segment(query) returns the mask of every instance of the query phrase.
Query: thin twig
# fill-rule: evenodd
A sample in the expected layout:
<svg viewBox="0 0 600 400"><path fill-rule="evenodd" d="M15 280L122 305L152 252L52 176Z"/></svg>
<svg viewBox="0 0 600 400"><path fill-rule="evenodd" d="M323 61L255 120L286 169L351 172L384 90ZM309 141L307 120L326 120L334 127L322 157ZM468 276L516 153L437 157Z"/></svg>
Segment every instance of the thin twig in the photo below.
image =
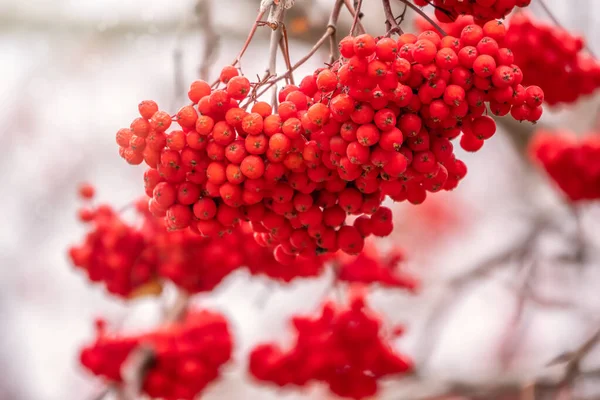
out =
<svg viewBox="0 0 600 400"><path fill-rule="evenodd" d="M562 24L555 15L547 4L546 4L545 0L539 0L539 3L544 12L545 12L550 19L554 25L563 30L566 30ZM585 48L588 52L593 58L597 58L596 57L594 53L589 46L586 41L586 43L584 43Z"/></svg>
<svg viewBox="0 0 600 400"><path fill-rule="evenodd" d="M323 36L319 39L308 53L283 74L272 79L268 83L267 82L259 93L258 90L254 98L258 98L264 94L274 85L278 82L284 79L296 70L312 57L325 42L329 37L335 34L337 22L338 21L341 8L341 4L342 0L337 0L330 16L327 28Z"/></svg>
<svg viewBox="0 0 600 400"><path fill-rule="evenodd" d="M269 22L274 25L270 36L269 57L268 66L266 72L267 75L275 75L276 73L277 51L280 40L282 36L282 26L285 10L283 6L283 1L278 4L272 4L269 17ZM271 104L274 109L277 105L277 85L272 85Z"/></svg>
<svg viewBox="0 0 600 400"><path fill-rule="evenodd" d="M360 12L356 11L354 6L351 1L352 0L344 0L344 4L350 13L352 18L354 19L358 17L357 25L359 34L363 34L367 32L365 28L360 20Z"/></svg>
<svg viewBox="0 0 600 400"><path fill-rule="evenodd" d="M383 7L386 18L386 36L388 37L393 34L398 33L402 34L403 32L402 30L396 21L396 19L393 15L393 12L391 8L390 0L382 0Z"/></svg>
<svg viewBox="0 0 600 400"><path fill-rule="evenodd" d="M397 0L400 1L409 7L426 20L442 34L443 36L447 36L447 33L432 19L422 10L411 2L411 0Z"/></svg>
<svg viewBox="0 0 600 400"><path fill-rule="evenodd" d="M244 54L248 48L260 23L266 11L260 10L250 31L242 48L234 60L231 65L236 66L240 61Z"/></svg>
<svg viewBox="0 0 600 400"><path fill-rule="evenodd" d="M362 0L358 0L356 8L352 25L350 29L349 35L354 37L357 24L360 19L362 4Z"/></svg>
<svg viewBox="0 0 600 400"><path fill-rule="evenodd" d="M282 28L282 36L280 40L280 46L286 65L286 69L289 70L292 68L289 50L289 44L286 26L282 23L281 30ZM291 84L295 84L294 78L293 74L289 74L287 81Z"/></svg>
<svg viewBox="0 0 600 400"><path fill-rule="evenodd" d="M220 36L214 27L211 16L212 0L197 0L195 11L198 18L198 23L204 34L204 50L199 68L199 75L201 79L208 80L209 70L214 60L220 41Z"/></svg>

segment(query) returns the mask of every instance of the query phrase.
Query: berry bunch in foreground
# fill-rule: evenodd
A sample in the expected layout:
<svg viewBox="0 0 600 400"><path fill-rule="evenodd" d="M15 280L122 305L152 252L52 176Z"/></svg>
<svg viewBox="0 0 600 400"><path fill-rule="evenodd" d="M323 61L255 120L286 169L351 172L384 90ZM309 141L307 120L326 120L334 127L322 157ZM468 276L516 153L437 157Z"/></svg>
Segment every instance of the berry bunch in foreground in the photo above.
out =
<svg viewBox="0 0 600 400"><path fill-rule="evenodd" d="M291 385L304 386L314 381L325 383L334 394L346 398L361 399L376 395L378 388L378 381L383 377L404 375L412 369L412 362L407 357L398 354L390 348L381 333L382 325L378 317L367 309L364 298L359 295L354 295L348 307L337 306L331 303L325 304L320 315L316 318L297 316L292 320L296 333L294 344L288 349L283 349L275 344L263 344L254 348L250 356L249 371L257 380L274 384L282 387Z"/></svg>
<svg viewBox="0 0 600 400"><path fill-rule="evenodd" d="M454 21L462 15L466 15L473 16L477 23L484 23L491 20L498 19L502 19L509 14L516 7L528 7L532 0L413 0L414 4L421 7L431 4L435 7L435 14L436 18L443 22L447 22Z"/></svg>
<svg viewBox="0 0 600 400"><path fill-rule="evenodd" d="M219 378L220 369L231 357L233 342L226 320L222 315L207 311L194 310L189 311L184 321L162 327L155 331L138 335L128 336L113 335L106 332L102 323L99 327L98 335L95 341L81 351L80 358L81 364L95 375L100 376L111 382L118 383L122 381L122 366L130 353L141 345L149 346L153 352L153 358L143 380L142 390L147 396L168 400L192 400L210 384Z"/></svg>
<svg viewBox="0 0 600 400"><path fill-rule="evenodd" d="M556 132L538 131L530 144L529 152L532 158L539 163L570 200L574 202L600 199L600 137L597 133L580 138L569 132Z"/></svg>
<svg viewBox="0 0 600 400"><path fill-rule="evenodd" d="M515 63L521 67L524 75L523 84L530 85L538 85L544 90L546 102L551 105L562 103L573 103L582 96L592 94L600 85L600 63L584 51L584 41L581 37L572 35L564 29L537 21L524 13L519 13L511 17L505 41L506 45L513 51Z"/></svg>
<svg viewBox="0 0 600 400"><path fill-rule="evenodd" d="M466 173L466 165L455 158L451 141L460 136L460 146L469 151L477 151L496 131L495 121L485 113L487 104L495 115L509 114L519 120L537 121L542 113L543 94L540 89L521 86L522 74L508 50L501 47L505 27L495 24L482 28L476 25L466 26L459 38L441 37L430 30L419 35L405 34L396 40L365 35L344 38L340 44L341 59L328 68L321 68L303 79L298 87L290 85L280 90L277 111L265 103L246 99L254 86L230 66L221 75L222 89L212 89L206 82L196 81L191 86L188 95L193 104L182 107L173 118L181 128L167 132L174 120L151 100L139 104L140 117L134 120L129 128L116 133L121 155L131 164L146 162L150 168L145 174L146 193L150 196L149 209L154 216L164 216L168 230L188 228L206 237L224 236L242 221L250 221L257 243L272 250L277 261L289 265L299 258L312 261L321 254L342 251L348 254L360 254L367 236L385 237L393 231L391 210L381 205L385 197L420 205L429 193L454 189Z"/></svg>

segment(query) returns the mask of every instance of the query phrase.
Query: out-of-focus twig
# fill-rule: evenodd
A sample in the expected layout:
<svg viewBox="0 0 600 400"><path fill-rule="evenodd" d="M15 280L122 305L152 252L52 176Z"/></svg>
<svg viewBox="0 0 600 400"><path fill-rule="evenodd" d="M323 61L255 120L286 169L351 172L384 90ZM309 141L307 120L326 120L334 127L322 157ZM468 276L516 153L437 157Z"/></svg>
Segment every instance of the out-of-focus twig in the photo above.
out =
<svg viewBox="0 0 600 400"><path fill-rule="evenodd" d="M524 238L500 253L479 264L465 273L452 279L447 283L440 296L437 302L432 309L426 322L423 331L428 333L421 337L417 354L417 359L422 365L426 363L432 355L439 336L442 331L441 326L444 318L447 318L450 310L453 306L455 299L459 298L458 293L463 290L466 285L474 280L482 278L493 270L515 259L521 259L526 252L530 251L540 233L547 226L547 221L538 217L534 220L533 227L528 234Z"/></svg>
<svg viewBox="0 0 600 400"><path fill-rule="evenodd" d="M403 32L396 20L393 14L391 7L390 0L382 0L383 7L386 18L386 36L390 36L393 34L399 33L402 34Z"/></svg>
<svg viewBox="0 0 600 400"><path fill-rule="evenodd" d="M356 8L352 25L350 29L350 35L353 36L355 35L356 26L360 19L361 13L362 4L362 0L358 0L356 3Z"/></svg>
<svg viewBox="0 0 600 400"><path fill-rule="evenodd" d="M209 70L213 62L220 43L220 36L213 23L212 12L212 0L197 0L195 11L199 25L204 34L204 46L202 58L199 68L199 75L201 79L208 80Z"/></svg>

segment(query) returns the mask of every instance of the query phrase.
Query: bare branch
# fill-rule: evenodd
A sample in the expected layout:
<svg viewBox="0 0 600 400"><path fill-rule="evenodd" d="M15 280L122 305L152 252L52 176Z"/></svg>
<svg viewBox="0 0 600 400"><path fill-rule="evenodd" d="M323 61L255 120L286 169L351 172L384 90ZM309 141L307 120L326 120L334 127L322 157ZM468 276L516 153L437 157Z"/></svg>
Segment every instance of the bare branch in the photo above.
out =
<svg viewBox="0 0 600 400"><path fill-rule="evenodd" d="M386 17L386 36L391 36L392 34L403 33L402 29L400 27L396 21L396 19L393 15L391 7L390 0L382 0L384 12ZM406 5L405 8L406 10Z"/></svg>
<svg viewBox="0 0 600 400"><path fill-rule="evenodd" d="M357 25L358 29L358 33L362 34L366 32L366 30L362 24L360 20L360 12L356 11L354 6L351 1L352 0L344 0L344 3L346 7L350 13L353 19L355 19L358 17Z"/></svg>
<svg viewBox="0 0 600 400"><path fill-rule="evenodd" d="M425 19L443 35L443 36L447 36L447 33L432 19L422 10L411 2L411 0L398 0L400 1L409 7Z"/></svg>
<svg viewBox="0 0 600 400"><path fill-rule="evenodd" d="M288 76L310 59L325 42L330 36L335 34L341 8L341 4L343 0L337 0L331 13L326 31L308 53L283 74L269 81L260 92L256 94L255 99L261 96L265 93L275 84Z"/></svg>
<svg viewBox="0 0 600 400"><path fill-rule="evenodd" d="M211 0L197 0L195 11L198 18L198 23L204 34L204 51L199 69L199 75L201 79L208 80L209 70L214 60L220 41L220 36L216 30L212 21L211 13L212 5Z"/></svg>
<svg viewBox="0 0 600 400"><path fill-rule="evenodd" d="M290 70L292 66L289 51L289 44L286 26L282 23L281 30L282 28L282 36L279 43L286 65L286 70ZM294 79L293 73L290 73L287 80L290 84L295 84Z"/></svg>
<svg viewBox="0 0 600 400"><path fill-rule="evenodd" d="M350 29L350 35L353 36L355 35L355 32L357 24L360 19L362 4L362 0L358 0L356 8L354 15L353 23Z"/></svg>
<svg viewBox="0 0 600 400"><path fill-rule="evenodd" d="M279 5L272 5L269 17L269 22L275 25L270 37L269 58L268 67L266 71L267 75L276 75L277 48L281 38L282 32L281 26L283 21L285 10L283 6L283 2L280 2ZM275 84L272 89L271 100L271 105L276 109L277 103L277 85Z"/></svg>

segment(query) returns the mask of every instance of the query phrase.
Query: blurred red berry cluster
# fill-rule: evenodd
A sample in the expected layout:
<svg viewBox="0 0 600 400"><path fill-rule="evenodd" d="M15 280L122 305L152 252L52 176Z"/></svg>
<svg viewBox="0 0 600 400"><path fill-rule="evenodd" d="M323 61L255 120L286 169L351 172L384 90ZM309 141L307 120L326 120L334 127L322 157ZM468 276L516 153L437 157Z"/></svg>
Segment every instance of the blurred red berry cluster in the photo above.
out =
<svg viewBox="0 0 600 400"><path fill-rule="evenodd" d="M263 344L254 348L250 356L250 372L256 379L284 387L289 385L304 386L314 381L322 382L328 385L332 392L341 397L360 399L375 395L378 390L378 379L385 377L405 374L412 370L412 363L410 359L392 350L381 332L382 324L378 317L369 311L362 295L353 294L348 307L338 306L331 303L325 304L319 317L295 316L292 321L296 334L295 340L290 349L282 349L276 344Z"/></svg>
<svg viewBox="0 0 600 400"><path fill-rule="evenodd" d="M127 336L107 333L104 324L100 324L96 340L91 344L83 348L80 355L81 364L94 374L113 382L121 382L123 364L134 349L145 346L152 350L153 356L144 377L142 390L150 397L168 400L192 400L208 385L219 377L221 368L231 357L233 343L226 319L220 314L202 310L193 310L188 312L184 320L178 323L163 326L149 333Z"/></svg>
<svg viewBox="0 0 600 400"><path fill-rule="evenodd" d="M532 140L529 149L531 157L538 162L551 178L571 201L600 200L600 137L597 133L591 134L583 138L579 138L574 134L566 131L552 132L539 130Z"/></svg>
<svg viewBox="0 0 600 400"><path fill-rule="evenodd" d="M431 4L435 9L435 16L441 21L446 23L455 20L463 15L472 16L477 23L484 23L491 20L498 19L502 19L512 12L515 7L528 7L532 0L413 0L414 4L421 7Z"/></svg>

